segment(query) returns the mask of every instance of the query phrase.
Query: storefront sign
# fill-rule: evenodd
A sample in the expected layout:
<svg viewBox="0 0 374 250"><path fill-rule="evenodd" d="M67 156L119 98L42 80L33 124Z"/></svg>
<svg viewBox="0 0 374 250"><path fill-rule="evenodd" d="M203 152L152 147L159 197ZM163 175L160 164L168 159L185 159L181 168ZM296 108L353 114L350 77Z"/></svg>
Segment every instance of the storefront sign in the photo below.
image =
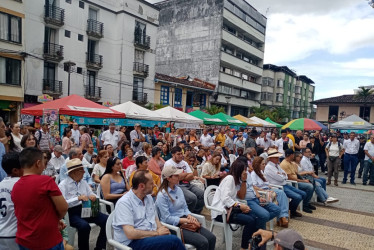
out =
<svg viewBox="0 0 374 250"><path fill-rule="evenodd" d="M177 128L193 129L200 129L200 125L195 123L180 123L176 122L175 124L174 122L174 127Z"/></svg>
<svg viewBox="0 0 374 250"><path fill-rule="evenodd" d="M45 103L51 101L53 101L53 97L50 96L46 94L38 96L37 101L41 103Z"/></svg>
<svg viewBox="0 0 374 250"><path fill-rule="evenodd" d="M113 123L117 125L123 125L125 119L109 118L95 118L81 117L65 115L60 115L60 123L63 124L71 124L76 122L77 123L80 125L82 124L87 125L108 125L111 123Z"/></svg>

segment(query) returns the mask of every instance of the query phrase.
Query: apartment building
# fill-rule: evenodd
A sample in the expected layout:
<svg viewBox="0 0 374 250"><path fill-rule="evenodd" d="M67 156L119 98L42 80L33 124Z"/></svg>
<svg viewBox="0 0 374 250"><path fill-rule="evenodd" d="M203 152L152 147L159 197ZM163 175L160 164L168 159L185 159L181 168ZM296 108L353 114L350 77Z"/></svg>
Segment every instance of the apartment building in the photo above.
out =
<svg viewBox="0 0 374 250"><path fill-rule="evenodd" d="M278 66L271 64L265 64L263 67L262 89L261 98L261 105L264 105L272 107L283 107L290 112L290 119L305 118L310 118L314 116L313 106L311 103L314 99L315 88L313 81L304 75L298 75L286 66Z"/></svg>
<svg viewBox="0 0 374 250"><path fill-rule="evenodd" d="M24 5L22 1L8 0L2 0L0 6L0 117L4 118L5 122L17 122L24 97L24 76L23 72L25 67L23 53L25 46L25 39L24 35L25 29L25 18Z"/></svg>
<svg viewBox="0 0 374 250"><path fill-rule="evenodd" d="M225 107L228 114L233 115L241 114L247 116L249 112L249 107L260 106L261 91L266 23L266 18L244 0L218 0L214 1L198 0L183 1L173 0L167 0L155 5L160 8L160 24L157 41L156 54L156 72L174 77L191 76L216 85L214 92L210 97L210 103ZM192 108L185 104L186 110Z"/></svg>
<svg viewBox="0 0 374 250"><path fill-rule="evenodd" d="M74 93L101 104L106 103L117 104L131 100L142 103L148 101L153 102L154 92L155 58L156 35L158 26L158 8L144 0L122 0L118 1L108 0L47 0L43 1L24 1L26 13L26 26L25 35L26 45L25 50L27 54L25 76L25 107L38 104L37 96L47 94L54 98L58 98Z"/></svg>

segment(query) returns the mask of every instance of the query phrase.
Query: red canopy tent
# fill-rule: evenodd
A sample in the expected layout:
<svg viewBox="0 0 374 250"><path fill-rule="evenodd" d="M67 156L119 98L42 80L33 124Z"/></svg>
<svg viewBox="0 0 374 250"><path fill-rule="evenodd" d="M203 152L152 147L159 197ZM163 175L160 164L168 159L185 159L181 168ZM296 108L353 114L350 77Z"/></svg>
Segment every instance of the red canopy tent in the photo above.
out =
<svg viewBox="0 0 374 250"><path fill-rule="evenodd" d="M43 116L43 109L58 109L60 115L67 115L84 117L97 118L125 118L125 114L111 109L86 99L80 96L76 95L71 95L66 97L49 102L28 108L22 109L20 114L24 114L36 116Z"/></svg>

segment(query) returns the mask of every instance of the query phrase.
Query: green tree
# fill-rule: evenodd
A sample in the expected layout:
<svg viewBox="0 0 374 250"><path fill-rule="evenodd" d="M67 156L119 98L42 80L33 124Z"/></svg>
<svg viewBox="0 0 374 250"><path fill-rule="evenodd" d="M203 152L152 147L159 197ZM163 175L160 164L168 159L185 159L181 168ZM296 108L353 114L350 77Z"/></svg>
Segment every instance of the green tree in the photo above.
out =
<svg viewBox="0 0 374 250"><path fill-rule="evenodd" d="M148 103L143 106L143 107L150 110L157 110L165 107L168 105L158 104Z"/></svg>
<svg viewBox="0 0 374 250"><path fill-rule="evenodd" d="M363 87L359 87L360 90L357 93L354 98L363 102L364 107L363 116L362 118L366 120L368 120L368 117L365 116L368 102L371 95L372 96L374 93L374 89L367 88Z"/></svg>
<svg viewBox="0 0 374 250"><path fill-rule="evenodd" d="M273 108L266 106L262 106L260 107L252 107L251 110L251 115L249 116L254 116L258 117L262 119L266 119L268 117L272 120L278 123L282 123L285 118L289 118L289 112L286 108L282 107L277 107Z"/></svg>
<svg viewBox="0 0 374 250"><path fill-rule="evenodd" d="M208 114L213 115L217 114L218 113L226 113L225 110L225 108L224 107L220 107L215 105L211 105L210 107L205 108L205 110Z"/></svg>

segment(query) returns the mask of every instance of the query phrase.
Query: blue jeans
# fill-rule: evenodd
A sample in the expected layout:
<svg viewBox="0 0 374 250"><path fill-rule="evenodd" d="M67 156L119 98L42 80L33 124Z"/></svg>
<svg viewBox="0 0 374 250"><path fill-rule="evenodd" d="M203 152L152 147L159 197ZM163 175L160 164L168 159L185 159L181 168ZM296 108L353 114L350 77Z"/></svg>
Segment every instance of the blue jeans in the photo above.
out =
<svg viewBox="0 0 374 250"><path fill-rule="evenodd" d="M318 182L325 191L326 189L326 179L321 177L317 178L314 178L315 182Z"/></svg>
<svg viewBox="0 0 374 250"><path fill-rule="evenodd" d="M162 236L148 237L143 239L135 240L131 241L131 242L128 246L135 250L137 249L148 250L185 250L185 248L182 242L179 238L174 235L164 235Z"/></svg>
<svg viewBox="0 0 374 250"><path fill-rule="evenodd" d="M60 242L60 243L53 247L47 250L64 250L64 248L63 241ZM32 250L21 245L18 245L20 250Z"/></svg>
<svg viewBox="0 0 374 250"><path fill-rule="evenodd" d="M250 200L246 200L248 205L257 218L257 227L261 229L266 229L266 223L270 220L280 215L281 209L276 205L272 203L270 203L264 206L261 206L258 198L257 198Z"/></svg>
<svg viewBox="0 0 374 250"><path fill-rule="evenodd" d="M346 182L347 180L348 173L350 173L350 182L353 183L354 183L355 178L355 174L358 161L358 157L357 154L349 154L345 153L344 156L344 175L343 182Z"/></svg>
<svg viewBox="0 0 374 250"><path fill-rule="evenodd" d="M328 195L327 193L320 183L320 182L315 181L315 191L317 195L317 197L321 200L319 201L325 202L329 196ZM315 180L317 180L316 178Z"/></svg>
<svg viewBox="0 0 374 250"><path fill-rule="evenodd" d="M277 195L278 206L280 207L280 211L279 218L284 217L288 218L289 216L289 204L288 199L284 191L276 188L272 189Z"/></svg>
<svg viewBox="0 0 374 250"><path fill-rule="evenodd" d="M287 197L291 199L291 201L289 204L289 208L291 212L296 212L296 210L300 202L306 197L306 193L305 192L294 187L289 185L285 185L283 186L284 190L284 194L285 193Z"/></svg>
<svg viewBox="0 0 374 250"><path fill-rule="evenodd" d="M306 195L303 200L303 202L304 206L308 206L313 195L314 191L314 187L312 183L307 183L299 182L298 185L300 190L304 191L306 194Z"/></svg>
<svg viewBox="0 0 374 250"><path fill-rule="evenodd" d="M358 163L360 164L359 171L359 175L361 176L363 172L365 162L364 164L364 157L363 159L359 159Z"/></svg>
<svg viewBox="0 0 374 250"><path fill-rule="evenodd" d="M326 162L326 154L324 153L322 153L318 155L319 157L319 163L321 168L321 172L325 173L323 172L327 171L327 168L325 164Z"/></svg>
<svg viewBox="0 0 374 250"><path fill-rule="evenodd" d="M100 232L97 239L96 247L100 249L106 249L106 243L107 239L105 229L106 231L106 223L108 216L99 212L99 214L95 217L85 218L81 218L81 212L82 206L77 206L68 209L70 225L77 229L78 235L78 249L89 249L89 239L91 228L89 223L94 223L100 227Z"/></svg>
<svg viewBox="0 0 374 250"><path fill-rule="evenodd" d="M367 175L371 175L370 176L369 184L374 185L374 165L373 163L366 160L364 161L363 178L363 183L366 184L368 180L369 176Z"/></svg>

